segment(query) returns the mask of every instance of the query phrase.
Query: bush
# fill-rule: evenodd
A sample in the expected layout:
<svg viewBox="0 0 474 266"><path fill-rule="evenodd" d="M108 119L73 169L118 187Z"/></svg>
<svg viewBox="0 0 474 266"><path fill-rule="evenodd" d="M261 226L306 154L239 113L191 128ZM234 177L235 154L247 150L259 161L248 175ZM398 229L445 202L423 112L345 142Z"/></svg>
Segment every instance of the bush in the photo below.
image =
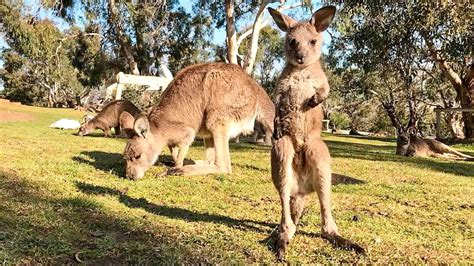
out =
<svg viewBox="0 0 474 266"><path fill-rule="evenodd" d="M348 115L344 113L336 111L334 112L332 112L330 118L331 123L335 126L336 129L346 129L350 127L351 121Z"/></svg>
<svg viewBox="0 0 474 266"><path fill-rule="evenodd" d="M148 112L149 108L155 105L158 101L161 95L161 91L147 91L147 86L130 85L123 91L122 98L130 101L134 104L143 112Z"/></svg>

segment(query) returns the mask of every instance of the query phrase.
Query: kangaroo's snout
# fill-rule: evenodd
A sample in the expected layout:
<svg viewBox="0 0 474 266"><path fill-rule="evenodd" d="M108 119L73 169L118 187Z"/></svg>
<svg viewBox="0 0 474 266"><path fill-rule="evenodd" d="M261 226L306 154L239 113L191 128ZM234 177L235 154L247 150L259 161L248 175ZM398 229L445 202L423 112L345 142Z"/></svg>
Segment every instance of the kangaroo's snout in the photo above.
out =
<svg viewBox="0 0 474 266"><path fill-rule="evenodd" d="M303 55L298 54L298 55L295 56L296 60L298 64L304 64L304 59L305 59Z"/></svg>

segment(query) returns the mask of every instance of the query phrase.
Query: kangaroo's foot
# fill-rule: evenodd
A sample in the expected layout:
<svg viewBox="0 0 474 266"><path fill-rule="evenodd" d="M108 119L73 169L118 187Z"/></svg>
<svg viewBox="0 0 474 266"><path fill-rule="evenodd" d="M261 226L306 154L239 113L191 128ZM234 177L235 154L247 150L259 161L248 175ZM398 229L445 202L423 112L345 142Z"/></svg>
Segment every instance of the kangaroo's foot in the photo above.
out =
<svg viewBox="0 0 474 266"><path fill-rule="evenodd" d="M177 167L169 169L167 173L169 175L181 175L185 176L202 175L217 173L223 173L225 172L221 170L215 165L208 164L206 165L200 165L197 164L193 165L186 165L182 167Z"/></svg>
<svg viewBox="0 0 474 266"><path fill-rule="evenodd" d="M191 165L210 165L210 163L206 160L192 160L192 163L188 164ZM186 162L185 165L187 165Z"/></svg>
<svg viewBox="0 0 474 266"><path fill-rule="evenodd" d="M278 236L276 247L276 254L277 260L282 261L285 259L285 255L286 251L291 239L295 233L296 231L296 227L297 226L293 225L291 226L285 226L286 230L282 231L281 227L281 225L279 230L281 231Z"/></svg>

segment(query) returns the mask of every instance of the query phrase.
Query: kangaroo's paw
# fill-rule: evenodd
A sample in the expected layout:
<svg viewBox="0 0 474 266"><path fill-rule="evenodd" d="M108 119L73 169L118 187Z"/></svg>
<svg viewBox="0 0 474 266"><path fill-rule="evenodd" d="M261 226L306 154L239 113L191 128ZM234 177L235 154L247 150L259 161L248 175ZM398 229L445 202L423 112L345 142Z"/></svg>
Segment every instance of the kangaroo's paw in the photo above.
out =
<svg viewBox="0 0 474 266"><path fill-rule="evenodd" d="M321 96L322 95L316 94L314 95L309 99L308 99L307 103L308 107L313 108L317 106L323 102L323 100Z"/></svg>
<svg viewBox="0 0 474 266"><path fill-rule="evenodd" d="M276 256L278 261L284 261L287 248L289 244L289 238L287 234L280 234L276 245Z"/></svg>
<svg viewBox="0 0 474 266"><path fill-rule="evenodd" d="M349 239L343 237L337 234L333 234L323 233L322 236L323 238L328 240L329 241L334 245L340 248L354 250L356 253L364 255L366 254L366 252L364 248L355 242Z"/></svg>

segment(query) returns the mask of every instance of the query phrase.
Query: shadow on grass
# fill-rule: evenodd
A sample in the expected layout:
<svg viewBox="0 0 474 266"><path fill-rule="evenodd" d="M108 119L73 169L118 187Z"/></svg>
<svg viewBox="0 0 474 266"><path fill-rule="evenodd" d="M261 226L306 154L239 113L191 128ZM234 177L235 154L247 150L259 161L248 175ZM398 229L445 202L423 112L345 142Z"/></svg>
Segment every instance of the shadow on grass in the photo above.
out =
<svg viewBox="0 0 474 266"><path fill-rule="evenodd" d="M183 245L176 245L175 239L181 232L168 232L158 235L151 234L142 229L130 224L126 217L123 219L107 214L100 204L79 194L60 197L42 183L33 181L28 181L13 173L0 171L0 194L8 201L0 201L0 259L5 264L76 264L81 263L105 265L124 264L144 264L154 262L151 264L172 264L185 260L194 258L202 261L203 257L190 247ZM192 241L192 236L184 236L183 241Z"/></svg>
<svg viewBox="0 0 474 266"><path fill-rule="evenodd" d="M326 136L338 136L346 138L356 139L371 140L373 141L374 140L382 142L392 143L396 143L396 138L391 137L375 136L359 136L353 135L335 134L329 134Z"/></svg>
<svg viewBox="0 0 474 266"><path fill-rule="evenodd" d="M201 213L180 208L154 204L143 198L136 199L126 195L126 191L121 191L106 187L98 186L81 182L76 182L77 188L84 193L98 195L110 195L118 197L119 201L130 208L140 208L148 212L153 214L170 218L182 220L188 222L202 222L220 224L227 226L231 228L246 231L268 234L268 237L259 242L271 250L274 250L275 244L275 234L278 224L261 221L257 221L245 219L237 219L216 214L205 213ZM339 184L356 184L365 183L363 181L346 176L336 174ZM302 231L298 231L298 234L317 238L321 237L322 234ZM336 248L341 248L340 244L330 242Z"/></svg>
<svg viewBox="0 0 474 266"><path fill-rule="evenodd" d="M80 156L73 156L72 160L79 163L86 164L92 166L97 169L103 171L107 173L111 173L121 177L125 177L124 163L122 154L114 153L99 151L84 151L80 153Z"/></svg>
<svg viewBox="0 0 474 266"><path fill-rule="evenodd" d="M332 173L332 185L347 184L356 185L361 184L365 184L366 182L366 181L358 179L345 175L334 173Z"/></svg>
<svg viewBox="0 0 474 266"><path fill-rule="evenodd" d="M72 160L82 164L86 164L92 166L96 169L107 173L111 173L116 175L120 177L125 177L125 164L122 154L105 152L101 151L84 151L80 153L80 156L76 156L72 157ZM168 167L174 167L174 161L170 155L160 155L156 165L162 164ZM184 165L195 164L193 160L185 159L184 161Z"/></svg>
<svg viewBox="0 0 474 266"><path fill-rule="evenodd" d="M79 190L84 193L98 195L107 195L118 196L119 201L129 208L141 208L148 212L156 215L168 217L169 218L182 220L188 222L203 222L221 224L228 226L228 227L247 231L248 230L261 233L268 232L268 228L272 228L276 226L275 224L259 221L248 220L246 219L241 220L215 214L203 213L196 212L176 207L171 207L163 205L158 205L151 203L146 199L142 198L136 199L129 196L124 192L110 188L88 184L83 182L76 182L76 185ZM260 228L262 227L260 226L267 227L267 229Z"/></svg>
<svg viewBox="0 0 474 266"><path fill-rule="evenodd" d="M406 164L412 167L416 167L422 169L432 169L437 171L449 173L462 176L473 177L474 175L474 164L467 162L461 162L449 160L444 160L431 158L413 157L406 157L395 155L395 146L383 145L360 144L337 141L325 141L328 145L332 157L337 158L360 159L370 161L391 161Z"/></svg>

